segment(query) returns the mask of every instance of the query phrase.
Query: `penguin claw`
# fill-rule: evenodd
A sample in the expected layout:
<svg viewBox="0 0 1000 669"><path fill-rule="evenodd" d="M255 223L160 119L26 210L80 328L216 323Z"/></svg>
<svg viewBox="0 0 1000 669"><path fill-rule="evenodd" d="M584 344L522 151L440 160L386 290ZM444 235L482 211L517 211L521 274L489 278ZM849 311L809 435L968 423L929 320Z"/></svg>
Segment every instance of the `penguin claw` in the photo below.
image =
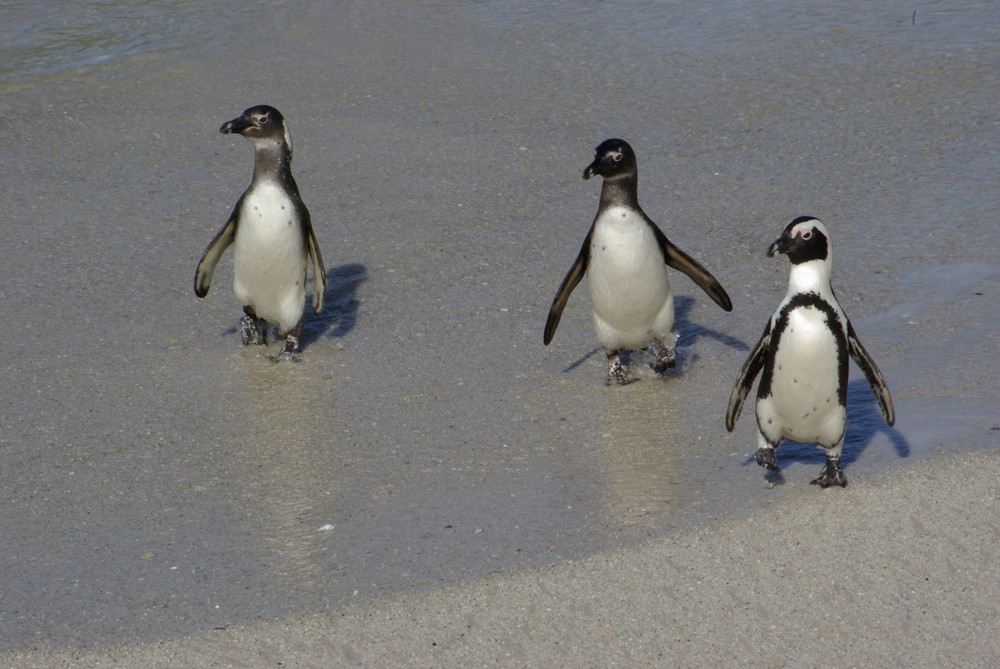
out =
<svg viewBox="0 0 1000 669"><path fill-rule="evenodd" d="M781 469L776 460L774 450L773 448L759 448L755 455L755 460L757 464L773 472L780 472Z"/></svg>
<svg viewBox="0 0 1000 669"><path fill-rule="evenodd" d="M819 486L825 488L835 485L846 488L847 480L840 467L839 461L829 459L821 471L820 476L810 482Z"/></svg>

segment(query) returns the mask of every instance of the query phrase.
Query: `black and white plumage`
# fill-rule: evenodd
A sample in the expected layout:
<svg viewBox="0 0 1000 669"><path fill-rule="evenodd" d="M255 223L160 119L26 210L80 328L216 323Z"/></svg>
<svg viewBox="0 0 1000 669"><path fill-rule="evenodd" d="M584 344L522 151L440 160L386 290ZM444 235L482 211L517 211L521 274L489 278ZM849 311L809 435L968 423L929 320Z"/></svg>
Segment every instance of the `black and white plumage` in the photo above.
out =
<svg viewBox="0 0 1000 669"><path fill-rule="evenodd" d="M248 108L241 116L222 125L219 132L240 134L254 144L254 170L252 182L236 204L227 222L208 245L198 265L194 281L194 291L199 298L207 295L214 270L224 251L231 245L235 245L233 291L244 306L241 328L243 344L266 344L267 323L274 323L286 340L283 357L292 357L300 352L299 342L304 319L307 265L311 257L313 268L313 311L318 314L322 311L326 279L322 257L312 228L310 214L302 200L291 172L292 144L283 116L273 107L262 105Z"/></svg>
<svg viewBox="0 0 1000 669"><path fill-rule="evenodd" d="M791 263L788 291L741 369L730 398L726 419L727 430L732 431L757 374L762 372L756 402L758 437L757 463L773 471L780 471L774 453L783 438L815 444L826 450L826 463L818 478L811 482L822 487L847 485L839 464L846 429L847 405L848 357L852 358L864 374L888 424L893 426L895 418L891 397L882 374L863 346L835 296L831 283L832 253L829 231L818 219L800 216L789 223L779 238L769 246L768 255L787 254Z"/></svg>
<svg viewBox="0 0 1000 669"><path fill-rule="evenodd" d="M667 265L685 273L725 311L732 311L731 301L721 284L700 264L672 243L640 207L637 198L637 161L632 147L622 139L607 139L597 147L595 158L583 173L584 180L600 174L604 179L598 211L574 263L559 288L550 308L544 332L543 344L550 344L571 293L586 273L596 333L608 358L608 384L626 384L635 380L620 358L620 351L641 348L656 342L659 348L652 369L661 374L674 365L674 302L668 278Z"/></svg>

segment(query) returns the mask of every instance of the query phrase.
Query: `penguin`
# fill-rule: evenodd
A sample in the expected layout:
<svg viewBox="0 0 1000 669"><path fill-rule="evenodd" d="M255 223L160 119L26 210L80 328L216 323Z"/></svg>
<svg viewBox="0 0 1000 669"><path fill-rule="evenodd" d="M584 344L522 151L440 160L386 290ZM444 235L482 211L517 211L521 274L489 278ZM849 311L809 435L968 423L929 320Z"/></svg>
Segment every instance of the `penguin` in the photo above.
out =
<svg viewBox="0 0 1000 669"><path fill-rule="evenodd" d="M882 374L862 344L836 297L831 284L832 250L829 233L824 224L814 217L804 216L792 220L768 249L767 255L786 254L791 262L788 290L741 369L730 397L726 419L727 430L732 432L756 376L762 372L756 399L758 443L755 459L760 466L779 473L775 452L783 437L825 448L826 462L818 477L810 482L824 488L834 485L845 487L848 482L840 467L841 450L846 430L847 410L848 357L853 359L866 377L888 426L894 425L895 417L891 396Z"/></svg>
<svg viewBox="0 0 1000 669"><path fill-rule="evenodd" d="M295 359L300 352L300 341L304 318L307 264L311 257L313 269L313 311L318 314L322 312L326 280L324 266L307 207L303 202L291 172L292 142L282 114L274 108L264 104L246 109L241 116L223 124L218 132L225 134L240 134L254 144L254 170L251 184L237 202L227 222L207 246L198 265L194 279L194 292L201 299L207 295L215 268L224 251L231 245L235 245L233 291L244 306L241 322L242 345L267 343L267 323L275 324L286 341L280 358Z"/></svg>
<svg viewBox="0 0 1000 669"><path fill-rule="evenodd" d="M668 277L667 266L685 273L725 311L732 311L731 300L722 286L702 265L672 243L640 207L637 198L637 160L632 148L625 140L613 138L606 140L596 147L594 161L584 170L583 180L598 175L604 177L598 210L574 263L562 282L551 305L544 331L543 343L549 345L571 293L586 273L595 328L608 360L608 385L625 385L636 380L622 360L621 351L642 348L656 342L658 349L652 368L661 375L675 365L674 302Z"/></svg>

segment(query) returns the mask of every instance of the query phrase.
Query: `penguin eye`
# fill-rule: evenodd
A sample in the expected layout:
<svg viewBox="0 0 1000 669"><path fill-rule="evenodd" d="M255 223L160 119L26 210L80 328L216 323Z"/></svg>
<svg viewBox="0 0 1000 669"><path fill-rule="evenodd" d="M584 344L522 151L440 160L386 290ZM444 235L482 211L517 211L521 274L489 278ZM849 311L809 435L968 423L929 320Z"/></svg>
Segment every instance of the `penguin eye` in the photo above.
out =
<svg viewBox="0 0 1000 669"><path fill-rule="evenodd" d="M807 230L801 234L801 238L804 240L809 240L812 236L812 232L811 230Z"/></svg>
<svg viewBox="0 0 1000 669"><path fill-rule="evenodd" d="M621 161L623 157L623 153L615 151L611 154L612 160L617 163Z"/></svg>

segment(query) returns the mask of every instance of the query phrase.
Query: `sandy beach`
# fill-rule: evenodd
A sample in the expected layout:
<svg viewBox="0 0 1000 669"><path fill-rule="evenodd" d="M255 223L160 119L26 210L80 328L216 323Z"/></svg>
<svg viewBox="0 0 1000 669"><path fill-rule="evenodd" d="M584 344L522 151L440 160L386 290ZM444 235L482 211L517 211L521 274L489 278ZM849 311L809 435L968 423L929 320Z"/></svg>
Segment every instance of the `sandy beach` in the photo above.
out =
<svg viewBox="0 0 1000 669"><path fill-rule="evenodd" d="M997 666L1000 662L997 493L1000 320L999 152L1000 11L979 1L919 5L750 2L696 8L682 3L455 3L436 0L402 8L392 3L146 3L136 25L123 9L94 22L76 5L54 25L105 26L137 40L134 51L65 68L34 69L31 52L10 60L29 70L0 69L0 122L5 158L0 347L6 389L0 401L0 666L568 666ZM889 383L898 419L887 427L862 376L852 367L843 463L847 489L811 487L824 458L813 446L787 444L777 451L784 477L766 477L756 463L752 405L729 434L723 418L736 373L785 290L789 264L764 253L789 219L806 214L820 217L832 233L836 295ZM672 241L714 272L735 305L725 313L684 276L672 271L680 365L663 380L646 368L649 354L635 354L639 383L609 389L584 285L572 295L551 345L541 344L545 314L595 214L600 184L580 179L599 141L626 138L638 155L640 203ZM251 177L252 147L218 126L261 102L281 108L294 140L293 169L327 265L325 313L307 317L301 363L274 364L279 341L261 350L240 347L231 254L224 256L205 300L191 291L195 265ZM143 20L163 29L144 38ZM174 40L171 26L196 30Z"/></svg>
<svg viewBox="0 0 1000 669"><path fill-rule="evenodd" d="M995 481L1000 472L1000 455L952 456L923 463L849 491L828 491L789 505L643 544L532 572L497 576L424 594L404 596L372 607L350 607L338 613L214 631L179 640L84 651L35 652L3 656L4 666L89 667L405 666L458 667L834 666L993 667L1000 659L997 588L1000 577L998 511Z"/></svg>

